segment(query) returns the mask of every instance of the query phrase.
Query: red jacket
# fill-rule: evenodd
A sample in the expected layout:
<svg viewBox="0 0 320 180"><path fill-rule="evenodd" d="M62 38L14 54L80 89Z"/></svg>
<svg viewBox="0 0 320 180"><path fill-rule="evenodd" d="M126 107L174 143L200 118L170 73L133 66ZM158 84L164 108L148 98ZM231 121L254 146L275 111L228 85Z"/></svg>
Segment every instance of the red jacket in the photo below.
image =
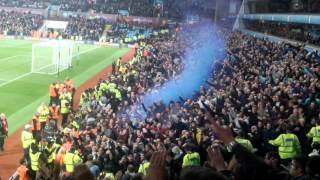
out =
<svg viewBox="0 0 320 180"><path fill-rule="evenodd" d="M5 117L4 119L0 119L1 121L2 126L2 130L4 133L4 134L8 135L8 125L7 120Z"/></svg>

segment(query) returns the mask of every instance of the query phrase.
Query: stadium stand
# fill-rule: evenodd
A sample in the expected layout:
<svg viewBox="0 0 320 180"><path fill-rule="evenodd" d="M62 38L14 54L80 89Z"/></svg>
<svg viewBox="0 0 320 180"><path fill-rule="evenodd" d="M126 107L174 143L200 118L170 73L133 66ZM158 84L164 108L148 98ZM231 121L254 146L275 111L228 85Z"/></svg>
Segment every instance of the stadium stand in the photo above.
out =
<svg viewBox="0 0 320 180"><path fill-rule="evenodd" d="M105 20L101 18L92 19L88 19L81 16L78 16L74 17L70 17L68 25L66 30L63 35L64 38L70 39L71 36L82 36L84 40L90 40L99 41L100 38L103 32L105 24Z"/></svg>
<svg viewBox="0 0 320 180"><path fill-rule="evenodd" d="M87 89L81 94L79 109L72 108L75 89L72 81L68 78L63 82L55 82L50 85L50 105L42 104L37 110L31 124L25 126L21 136L24 152L24 156L20 166L14 176L27 177L34 179L119 179L123 180L140 179L154 180L177 179L185 180L194 179L204 180L208 179L219 180L235 179L254 180L316 180L320 179L319 167L320 133L320 56L318 52L307 50L305 44L319 45L319 37L309 30L318 31L311 27L293 22L282 24L276 21L253 20L243 19L245 29L282 37L301 43L274 42L266 38L259 38L249 35L244 32L221 29L216 32L217 36L225 41L226 56L214 62L214 68L205 84L188 99L180 98L167 104L160 100L147 107L143 104L143 95L173 79L178 78L185 68L183 61L194 44L201 44L194 30L198 24L177 26L169 28L165 26L154 27L143 24L128 23L124 21L110 22L102 18L88 18L79 15L69 17L66 31L60 32L64 38L71 39L72 36L82 36L84 40L99 41L104 35L109 42L110 38L115 42L136 43L134 59L124 64L119 57L112 65L112 74L99 81L93 88ZM80 9L87 12L91 8L104 13L117 13L126 8L132 15L156 16L154 4L147 0L131 1L108 0L104 1L59 0L47 2L54 4L61 4L64 10L76 11ZM14 35L21 34L27 36L34 30L40 27L43 17L26 13L7 12L0 12L0 30ZM179 10L183 4L173 0L172 4L165 4L164 8L175 16L184 15ZM30 1L23 2L17 0L5 5L34 6L43 7L45 3ZM277 8L279 12L287 12L290 7L274 1L269 7ZM202 7L206 1L199 1L199 4L187 1L188 7ZM296 12L305 12L303 8Z"/></svg>
<svg viewBox="0 0 320 180"><path fill-rule="evenodd" d="M146 24L136 23L131 23L124 21L120 19L113 23L108 23L105 19L101 18L86 18L83 16L78 15L76 16L70 16L67 22L68 24L66 30L60 29L61 30L48 29L48 32L42 32L40 36L44 38L57 39L61 36L62 38L67 39L72 39L77 36L82 38L84 40L99 41L103 36L107 40L113 39L113 42L117 43L121 41L128 43L134 43L140 40L151 36L155 34L161 33L161 30L166 29L166 24L160 27L155 26ZM1 11L0 14L1 23L0 24L0 30L1 34L19 36L33 36L37 35L37 31L43 24L44 16L29 13L22 13L14 11L6 12L8 11ZM103 34L106 26L110 26L110 28L104 36ZM50 35L51 33L56 35L52 36Z"/></svg>
<svg viewBox="0 0 320 180"><path fill-rule="evenodd" d="M130 15L141 16L153 16L154 12L154 5L147 0L134 1L124 0L126 1L120 0L99 0L95 1L87 0L53 0L37 1L29 0L25 1L19 0L8 1L2 0L0 3L3 6L21 7L38 8L45 8L49 5L57 5L61 7L61 10L68 11L76 11L81 10L79 11L87 12L92 9L98 12L109 14L117 14L119 11L124 10L129 11Z"/></svg>
<svg viewBox="0 0 320 180"><path fill-rule="evenodd" d="M41 26L43 19L43 17L39 15L35 15L30 13L26 13L12 12L1 11L0 14L0 32L7 35L29 36L30 36L32 31L36 30Z"/></svg>
<svg viewBox="0 0 320 180"><path fill-rule="evenodd" d="M41 1L37 0L13 0L11 1L1 0L0 3L1 6L16 7L23 7L44 9L51 5L55 5L60 6L61 10L68 11L78 11L87 12L94 9L97 13L114 14L121 14L121 11L127 12L131 16L158 17L167 17L181 19L187 14L185 10L188 9L188 12L191 13L199 14L208 16L208 14L213 15L212 12L214 5L212 1L200 0L196 1L188 0L183 3L177 0L111 0L48 0Z"/></svg>
<svg viewBox="0 0 320 180"><path fill-rule="evenodd" d="M134 60L129 63L123 64L118 60L113 67L113 75L102 81L93 89L86 90L82 95L80 105L81 109L72 113L60 131L55 131L57 139L52 143L61 150L56 155L55 162L67 165L65 169L61 169L48 176L58 176L58 172L66 172L62 175L76 177L78 173L84 173L77 170L76 164L86 161L85 171L95 178L101 179L128 178L165 179L165 177L186 179L203 174L203 178L209 178L224 179L234 177L238 179L256 179L317 178L317 172L311 164L319 161L319 156L303 157L298 156L293 158L292 173L287 173L279 163L289 163L284 155L302 154L308 154L316 144L316 140L311 147L307 138L314 136L310 128L318 124L319 110L317 93L319 69L314 66L319 56L313 53L308 53L302 48L283 43L279 44L259 39L236 32L229 35L225 32L219 32L221 37L228 38L228 55L225 60L216 64L217 70L209 82L210 86L207 90L201 86L198 95L184 101L172 102L167 106L160 102L147 109L147 117L141 121L128 121L128 115L133 113L135 109L129 109L130 105L140 101L138 97L152 87L162 84L174 74L179 74L182 68L181 63L172 61L177 57L182 59L183 49L171 47L182 47L188 39L184 40L181 45L175 46L176 40L169 35L149 39L138 48ZM286 150L280 151L280 158L276 151L275 145L283 146L276 136L293 136L291 132L297 135L297 144L285 154ZM206 106L211 107L214 115L205 116ZM41 155L51 156L52 151L44 150ZM69 156L77 156L78 160L70 161ZM257 157L267 155L264 161ZM39 176L44 175L41 171L36 170ZM228 171L225 162L230 162ZM64 154L64 160L59 159ZM201 167L205 163L207 168ZM231 159L233 153L235 159ZM305 168L311 169L305 172Z"/></svg>

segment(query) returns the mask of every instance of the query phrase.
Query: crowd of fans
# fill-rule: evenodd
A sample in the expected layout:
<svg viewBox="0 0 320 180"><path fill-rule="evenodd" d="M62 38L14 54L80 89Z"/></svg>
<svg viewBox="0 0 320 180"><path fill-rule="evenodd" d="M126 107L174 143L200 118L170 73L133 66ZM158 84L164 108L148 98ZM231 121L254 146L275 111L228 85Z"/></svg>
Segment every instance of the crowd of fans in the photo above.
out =
<svg viewBox="0 0 320 180"><path fill-rule="evenodd" d="M90 10L93 10L99 13L112 14L118 14L122 10L126 10L131 15L138 16L142 16L153 17L155 12L156 8L153 3L153 1L145 0L134 1L128 0L95 0L97 1L89 0L46 0L42 1L36 0L28 0L24 1L20 0L15 0L9 1L5 0L1 0L0 5L5 6L21 7L38 8L45 8L49 5L56 5L61 7L61 10L68 11L79 11L86 12Z"/></svg>
<svg viewBox="0 0 320 180"><path fill-rule="evenodd" d="M44 2L46 1L34 0L27 0L23 1L19 0L13 0L9 1L5 0L0 0L0 5L3 6L16 7L20 7L37 8L46 8L47 6Z"/></svg>
<svg viewBox="0 0 320 180"><path fill-rule="evenodd" d="M143 23L135 22L130 22L125 19L120 18L115 22L108 22L102 18L95 18L97 17L89 18L79 15L77 16L70 16L68 20L68 24L65 30L50 29L49 28L47 33L45 30L40 37L48 38L55 38L61 37L65 39L75 39L75 37L81 37L80 40L101 41L99 40L104 39L109 42L110 41L118 43L121 42L131 43L136 42L141 39L144 39L148 37L152 34L156 32L156 34L160 33L160 30L167 28L167 24L161 25L155 25ZM30 12L26 13L22 13L14 11L0 11L0 34L18 36L34 36L35 32L38 32L39 29L43 24L44 17L40 15L32 14ZM49 37L49 31L50 32L57 34L53 37ZM106 33L102 32L106 31Z"/></svg>
<svg viewBox="0 0 320 180"><path fill-rule="evenodd" d="M96 12L108 14L117 14L120 12L119 11L123 10L127 11L129 15L135 16L154 17L155 17L155 8L153 2L154 1L144 0L135 1L129 0L120 1L118 0L100 0L93 4L93 8Z"/></svg>
<svg viewBox="0 0 320 180"><path fill-rule="evenodd" d="M12 11L10 12L4 11L0 11L0 33L3 34L9 35L26 36L30 36L32 31L38 29L42 24L43 20L43 16L33 14L29 13L21 13Z"/></svg>
<svg viewBox="0 0 320 180"><path fill-rule="evenodd" d="M73 17L73 16L69 18L69 20L68 25L66 29L63 33L62 36L65 38L70 39L71 36L81 36L83 40L90 40L99 41L100 38L104 30L105 26L105 19L101 18L97 18L89 19L82 16L77 16Z"/></svg>
<svg viewBox="0 0 320 180"><path fill-rule="evenodd" d="M148 38L150 35L154 34L156 35L161 33L161 30L167 30L167 24L165 23L161 25L155 25L147 23L135 22L125 20L127 19L119 18L114 22L108 22L102 18L88 18L81 16L77 16L73 17L69 17L69 22L66 30L60 32L60 33L64 39L72 39L72 37L81 37L82 40L100 41L104 41L109 42L118 43L122 42L132 44L139 40Z"/></svg>
<svg viewBox="0 0 320 180"><path fill-rule="evenodd" d="M35 152L44 163L39 167L48 168L47 174L39 169L33 169L31 175L41 177L64 176L68 178L80 179L84 176L93 179L140 179L144 177L148 179L270 179L319 179L319 159L318 148L319 142L314 138L319 138L317 129L319 124L319 69L317 65L319 58L316 52L306 52L303 47L282 43L273 43L234 32L227 36L228 52L225 60L217 62L213 76L208 81L209 87L200 87L199 91L192 98L170 103L166 105L159 101L148 107L139 108L134 105L142 103L140 96L153 87L162 85L166 80L179 75L183 68L181 61L193 36L185 37L181 39L176 36L164 35L141 42L133 60L128 63L123 64L120 59L114 63L112 75L105 80L101 80L95 88L86 90L81 96L80 109L69 113L61 127L50 134L44 129L45 140L50 148L40 150L33 142L26 157L31 158ZM46 157L56 156L51 162L51 166L46 164ZM147 117L139 116L139 111L145 111ZM286 146L282 145L286 139L291 141ZM39 137L34 140L43 143ZM83 162L86 165L74 166ZM276 146L281 146L278 153ZM21 161L22 167L26 162Z"/></svg>
<svg viewBox="0 0 320 180"><path fill-rule="evenodd" d="M199 0L197 1L189 0L182 3L181 1L177 0L165 0L161 1L153 0L9 0L0 0L0 5L4 6L17 7L39 8L43 9L48 7L48 5L56 5L61 7L61 10L68 11L77 11L88 12L90 9L98 13L111 14L117 14L123 11L127 12L131 16L156 17L165 17L182 19L185 15L196 12L202 15L212 15L212 11L214 6L214 0Z"/></svg>
<svg viewBox="0 0 320 180"><path fill-rule="evenodd" d="M112 23L107 23L106 26L106 33L104 37L106 38L106 41L110 42L114 42L119 43L121 40L122 42L132 44L141 40L142 39L146 39L150 37L151 35L155 35L156 36L160 34L161 34L169 32L167 31L169 27L167 23L165 21L161 24L157 24L138 22L129 21L124 18L118 18L116 22Z"/></svg>

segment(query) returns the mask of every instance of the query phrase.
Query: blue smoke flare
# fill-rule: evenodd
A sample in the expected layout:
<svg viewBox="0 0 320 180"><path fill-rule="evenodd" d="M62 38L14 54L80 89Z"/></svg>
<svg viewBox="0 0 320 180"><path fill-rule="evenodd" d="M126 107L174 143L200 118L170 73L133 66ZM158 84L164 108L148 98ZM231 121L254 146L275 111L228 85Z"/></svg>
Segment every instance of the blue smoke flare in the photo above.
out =
<svg viewBox="0 0 320 180"><path fill-rule="evenodd" d="M205 82L209 77L213 69L213 65L215 61L220 60L224 57L225 53L225 44L223 39L217 35L218 29L211 24L206 23L204 24L198 24L186 32L183 32L179 35L183 38L188 40L187 42L192 46L185 55L182 60L183 66L184 68L182 73L176 77L166 82L163 86L159 88L153 89L144 96L144 103L147 108L154 103L160 100L167 104L171 101L176 101L181 97L185 99L191 97L197 90L198 92L200 86L205 84Z"/></svg>

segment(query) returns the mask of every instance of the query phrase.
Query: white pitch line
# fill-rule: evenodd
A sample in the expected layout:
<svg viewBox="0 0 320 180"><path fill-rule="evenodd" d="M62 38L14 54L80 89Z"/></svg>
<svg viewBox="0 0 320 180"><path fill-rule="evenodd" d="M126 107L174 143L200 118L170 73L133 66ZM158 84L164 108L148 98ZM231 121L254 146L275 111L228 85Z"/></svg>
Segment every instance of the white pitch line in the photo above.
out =
<svg viewBox="0 0 320 180"><path fill-rule="evenodd" d="M79 53L79 55L82 54L84 54L91 51L101 48L102 47L97 46L96 47L89 49ZM78 54L74 55L72 56L75 57L78 55Z"/></svg>
<svg viewBox="0 0 320 180"><path fill-rule="evenodd" d="M14 48L21 49L28 48L23 46L26 46L31 44L33 43L27 42L21 42L18 44L11 44L9 43L8 45L8 42L4 42L4 44L2 45L0 45L0 48Z"/></svg>
<svg viewBox="0 0 320 180"><path fill-rule="evenodd" d="M18 80L27 76L33 73L31 72L27 73L26 73L17 77L13 79L11 79L1 84L0 83L0 87L4 86L11 83L12 82ZM92 51L96 49L100 48L102 47L96 47L89 49L85 51L79 53L79 55L82 54ZM75 56L77 56L76 54Z"/></svg>
<svg viewBox="0 0 320 180"><path fill-rule="evenodd" d="M22 55L17 55L4 58L2 58L0 59L0 63L2 63L6 62L11 59L19 57L30 57L30 55L24 54L20 54Z"/></svg>
<svg viewBox="0 0 320 180"><path fill-rule="evenodd" d="M14 56L7 57L5 58L1 58L0 61L2 63L14 58L18 57L21 55L16 55Z"/></svg>
<svg viewBox="0 0 320 180"><path fill-rule="evenodd" d="M5 82L5 83L0 84L0 87L4 86L12 82L25 77L33 73L30 72L28 73L26 73L13 79L9 79L11 80Z"/></svg>

